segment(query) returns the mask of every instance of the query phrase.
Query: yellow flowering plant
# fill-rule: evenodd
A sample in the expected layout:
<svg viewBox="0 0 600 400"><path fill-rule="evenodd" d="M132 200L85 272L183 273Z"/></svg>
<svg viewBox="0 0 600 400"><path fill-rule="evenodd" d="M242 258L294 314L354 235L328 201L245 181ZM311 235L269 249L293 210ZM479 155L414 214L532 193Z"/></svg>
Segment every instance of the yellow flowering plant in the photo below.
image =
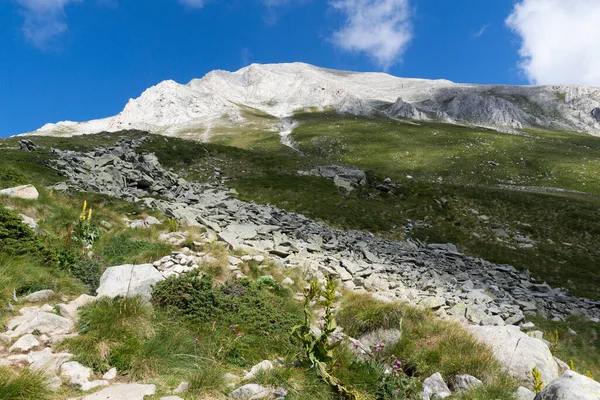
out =
<svg viewBox="0 0 600 400"><path fill-rule="evenodd" d="M80 242L84 247L91 247L96 240L100 237L100 232L98 228L92 223L92 208L87 208L87 201L84 201L81 213L80 212L79 220L73 231L73 235L72 236L73 240Z"/></svg>

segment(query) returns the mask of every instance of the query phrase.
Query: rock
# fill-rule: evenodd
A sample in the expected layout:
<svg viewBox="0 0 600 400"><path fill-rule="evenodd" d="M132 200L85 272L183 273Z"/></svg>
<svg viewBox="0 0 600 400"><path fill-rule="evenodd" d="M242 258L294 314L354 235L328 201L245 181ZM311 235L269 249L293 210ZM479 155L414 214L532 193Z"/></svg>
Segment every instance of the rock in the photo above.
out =
<svg viewBox="0 0 600 400"><path fill-rule="evenodd" d="M75 324L71 320L57 315L41 311L42 310L35 310L14 318L8 322L8 331L5 333L11 338L15 338L36 331L42 334L52 335L65 334L73 330Z"/></svg>
<svg viewBox="0 0 600 400"><path fill-rule="evenodd" d="M26 225L35 232L38 233L39 231L39 226L36 221L32 218L23 214L19 214L19 216L24 224Z"/></svg>
<svg viewBox="0 0 600 400"><path fill-rule="evenodd" d="M93 371L89 368L85 367L77 362L73 361L62 364L61 369L61 376L68 378L71 385L78 386L80 387L82 391L87 391L100 386L108 386L109 382L105 380L101 380L91 381L89 379Z"/></svg>
<svg viewBox="0 0 600 400"><path fill-rule="evenodd" d="M19 141L19 150L29 151L33 151L36 149L37 145L32 141L27 139L24 139Z"/></svg>
<svg viewBox="0 0 600 400"><path fill-rule="evenodd" d="M559 369L559 374L561 374L561 375L566 371L570 370L571 369L569 365L558 358L557 357L553 357L557 364Z"/></svg>
<svg viewBox="0 0 600 400"><path fill-rule="evenodd" d="M30 364L30 369L38 371L43 371L46 375L51 376L56 375L63 364L71 359L73 355L69 353L52 353L51 348L46 348L38 352L32 352L27 355L27 360Z"/></svg>
<svg viewBox="0 0 600 400"><path fill-rule="evenodd" d="M149 226L155 225L159 225L162 223L158 219L152 216L148 216L145 220L145 223Z"/></svg>
<svg viewBox="0 0 600 400"><path fill-rule="evenodd" d="M152 288L156 283L165 279L159 271L151 264L143 264L141 265L124 265L107 268L104 272L100 280L100 284L97 290L97 297L101 297L134 296L139 295L145 298L151 298Z"/></svg>
<svg viewBox="0 0 600 400"><path fill-rule="evenodd" d="M152 384L148 385L142 384L124 384L120 385L115 385L84 397L82 400L143 400L145 396L153 396L156 392L156 386Z"/></svg>
<svg viewBox="0 0 600 400"><path fill-rule="evenodd" d="M424 297L419 303L420 306L427 309L437 309L445 305L446 304L446 300L444 298L440 297Z"/></svg>
<svg viewBox="0 0 600 400"><path fill-rule="evenodd" d="M535 396L536 396L535 392L532 391L526 388L521 386L522 387L519 387L515 393L516 400L534 400Z"/></svg>
<svg viewBox="0 0 600 400"><path fill-rule="evenodd" d="M23 298L24 301L29 302L35 303L38 302L44 302L49 300L52 299L55 295L54 291L50 290L42 290L35 292L28 295Z"/></svg>
<svg viewBox="0 0 600 400"><path fill-rule="evenodd" d="M109 370L103 375L103 379L109 381L114 380L117 376L117 369L113 367Z"/></svg>
<svg viewBox="0 0 600 400"><path fill-rule="evenodd" d="M379 329L373 332L371 332L360 337L358 340L363 346L365 348L371 348L376 345L384 343L388 346L393 346L401 340L402 336L402 331L400 327L396 329Z"/></svg>
<svg viewBox="0 0 600 400"><path fill-rule="evenodd" d="M28 185L19 186L6 189L0 190L0 196L5 196L29 200L37 200L39 196L39 192L37 190L33 185L30 184Z"/></svg>
<svg viewBox="0 0 600 400"><path fill-rule="evenodd" d="M40 343L33 334L26 334L20 338L10 347L9 352L27 352L36 347L40 345Z"/></svg>
<svg viewBox="0 0 600 400"><path fill-rule="evenodd" d="M481 385L484 383L482 381L470 375L456 375L454 383L454 391L466 391Z"/></svg>
<svg viewBox="0 0 600 400"><path fill-rule="evenodd" d="M240 259L236 257L230 256L228 256L227 259L230 265L232 265L236 266L242 263L243 261Z"/></svg>
<svg viewBox="0 0 600 400"><path fill-rule="evenodd" d="M492 348L494 354L501 364L506 368L510 375L527 383L527 385L531 384L531 371L535 366L541 372L543 382L550 382L558 377L558 367L548 347L543 341L533 338L522 332L517 327L511 326L472 326L468 328L478 340Z"/></svg>
<svg viewBox="0 0 600 400"><path fill-rule="evenodd" d="M184 400L181 397L177 396L168 396L164 397L161 397L160 400Z"/></svg>
<svg viewBox="0 0 600 400"><path fill-rule="evenodd" d="M451 394L450 390L444 381L440 373L438 372L423 380L423 391L421 392L421 396L423 400L434 400L437 398L444 398L450 396Z"/></svg>
<svg viewBox="0 0 600 400"><path fill-rule="evenodd" d="M228 398L234 400L250 400L268 398L283 399L287 395L287 391L282 388L277 388L275 389L256 384L247 384L235 390L229 394Z"/></svg>
<svg viewBox="0 0 600 400"><path fill-rule="evenodd" d="M273 369L273 365L270 360L265 360L261 362L252 367L250 372L244 376L243 380L248 380L253 379L256 375L257 374L262 371L267 371Z"/></svg>
<svg viewBox="0 0 600 400"><path fill-rule="evenodd" d="M290 286L294 284L295 282L291 278L287 277L281 281L281 284L284 286Z"/></svg>
<svg viewBox="0 0 600 400"><path fill-rule="evenodd" d="M96 300L96 297L85 294L82 294L76 299L72 301L67 304L58 304L57 307L61 315L65 317L70 319L77 320L78 314L77 310L82 307Z"/></svg>
<svg viewBox="0 0 600 400"><path fill-rule="evenodd" d="M559 378L549 383L535 398L535 400L596 400L600 399L600 383L597 382L585 376L579 374L573 371L567 371Z"/></svg>
<svg viewBox="0 0 600 400"><path fill-rule="evenodd" d="M187 382L181 382L176 389L174 389L173 393L175 394L179 394L183 393L187 391L189 387L189 383Z"/></svg>

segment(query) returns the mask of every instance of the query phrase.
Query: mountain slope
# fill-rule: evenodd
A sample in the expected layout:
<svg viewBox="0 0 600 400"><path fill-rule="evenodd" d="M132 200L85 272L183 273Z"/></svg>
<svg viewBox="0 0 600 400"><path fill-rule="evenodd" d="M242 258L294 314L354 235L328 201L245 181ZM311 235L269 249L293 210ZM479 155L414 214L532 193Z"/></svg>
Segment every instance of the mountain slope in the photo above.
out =
<svg viewBox="0 0 600 400"><path fill-rule="evenodd" d="M600 88L566 85L544 86L521 86L457 84L446 80L433 80L398 78L384 73L359 73L326 69L300 63L285 64L253 64L236 72L212 71L200 79L195 79L184 85L168 80L146 90L139 98L130 100L122 112L113 117L81 123L65 122L45 125L32 134L58 134L69 135L128 129L141 129L169 135L192 132L193 137L207 139L213 127L242 126L249 122L244 110L254 109L274 118L268 127L275 130L278 124L276 120L292 116L298 111L333 109L340 113L363 115L377 114L392 117L476 125L506 130L535 127L586 132L600 136Z"/></svg>

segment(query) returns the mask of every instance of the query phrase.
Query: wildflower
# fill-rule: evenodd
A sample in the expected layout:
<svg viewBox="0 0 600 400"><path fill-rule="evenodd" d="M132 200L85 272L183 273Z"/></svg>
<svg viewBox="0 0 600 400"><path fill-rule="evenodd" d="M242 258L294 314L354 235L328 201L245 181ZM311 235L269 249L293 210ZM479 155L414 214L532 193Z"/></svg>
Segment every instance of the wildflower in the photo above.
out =
<svg viewBox="0 0 600 400"><path fill-rule="evenodd" d="M87 201L84 200L83 207L80 215L80 219L81 221L85 221L86 217Z"/></svg>
<svg viewBox="0 0 600 400"><path fill-rule="evenodd" d="M394 392L395 396L396 395L400 392L400 389L396 389Z"/></svg>
<svg viewBox="0 0 600 400"><path fill-rule="evenodd" d="M236 338L240 338L244 335L240 332L238 332L236 336Z"/></svg>
<svg viewBox="0 0 600 400"><path fill-rule="evenodd" d="M353 346L356 348L360 347L360 344L358 343L353 343Z"/></svg>
<svg viewBox="0 0 600 400"><path fill-rule="evenodd" d="M199 342L199 338L197 336L194 341L195 345L196 344Z"/></svg>
<svg viewBox="0 0 600 400"><path fill-rule="evenodd" d="M92 209L91 207L88 211L88 213L87 220L90 221L91 221L92 215Z"/></svg>

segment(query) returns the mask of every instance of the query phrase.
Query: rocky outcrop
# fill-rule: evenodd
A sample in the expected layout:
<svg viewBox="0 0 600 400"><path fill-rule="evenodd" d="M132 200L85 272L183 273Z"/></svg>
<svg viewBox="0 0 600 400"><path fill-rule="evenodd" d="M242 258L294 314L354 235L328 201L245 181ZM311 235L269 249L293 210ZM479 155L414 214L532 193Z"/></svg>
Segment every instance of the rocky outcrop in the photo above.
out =
<svg viewBox="0 0 600 400"><path fill-rule="evenodd" d="M564 290L535 282L527 271L521 272L509 265L500 265L460 254L454 245L419 245L412 242L396 242L376 237L366 232L336 230L323 223L272 206L243 202L233 198L234 192L220 184L198 184L187 182L176 174L161 167L153 154L138 154L133 150L141 141L130 141L111 148L99 148L92 152L82 153L56 151L59 157L53 166L68 177L68 183L62 185L77 190L97 192L146 205L159 210L182 223L205 227L209 236L237 250L274 257L281 266L302 268L309 275L322 277L331 274L338 276L348 288L362 287L367 290L380 292L387 297L404 300L436 310L438 315L476 324L520 324L528 312L541 312L550 318L563 319L574 312L590 318L600 318L600 302L568 296Z"/></svg>
<svg viewBox="0 0 600 400"><path fill-rule="evenodd" d="M330 166L320 166L310 171L310 175L318 176L332 180L337 187L347 191L351 191L358 187L367 183L366 174L364 171L359 169L345 166L335 165Z"/></svg>
<svg viewBox="0 0 600 400"><path fill-rule="evenodd" d="M86 396L81 400L113 400L117 399L122 400L143 400L147 396L153 396L156 392L156 386L151 384L150 385L140 384L123 384L119 385L116 385Z"/></svg>
<svg viewBox="0 0 600 400"><path fill-rule="evenodd" d="M405 101L399 97L393 105L386 111L386 115L396 118L404 118L416 120L427 120L431 119L425 113L418 109L413 105Z"/></svg>

